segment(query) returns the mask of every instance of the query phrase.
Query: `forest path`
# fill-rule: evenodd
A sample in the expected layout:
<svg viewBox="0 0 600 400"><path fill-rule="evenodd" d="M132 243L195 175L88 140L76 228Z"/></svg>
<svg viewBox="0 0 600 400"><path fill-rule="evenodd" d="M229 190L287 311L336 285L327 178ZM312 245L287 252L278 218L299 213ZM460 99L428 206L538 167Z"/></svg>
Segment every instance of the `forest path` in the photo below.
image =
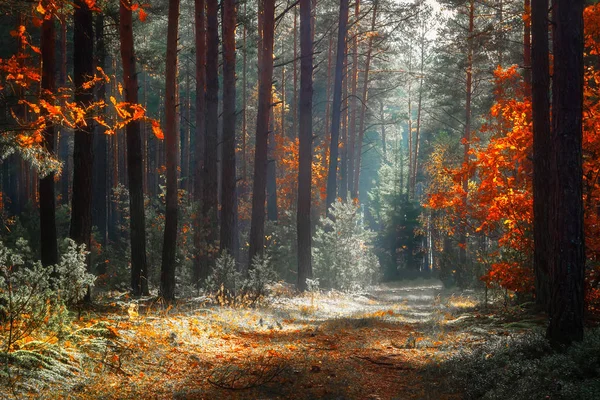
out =
<svg viewBox="0 0 600 400"><path fill-rule="evenodd" d="M133 318L125 314L108 316L118 333L118 346L111 346L105 358L112 367L90 371L87 383L74 398L165 399L438 399L459 397L442 393L438 390L440 377L423 374L423 370L437 361L453 347L447 341L465 333L452 327L458 310L470 309L476 304L472 298L443 291L440 281L422 281L381 285L361 294L350 295L337 292L274 297L268 304L254 308L184 305L159 315L153 312Z"/></svg>

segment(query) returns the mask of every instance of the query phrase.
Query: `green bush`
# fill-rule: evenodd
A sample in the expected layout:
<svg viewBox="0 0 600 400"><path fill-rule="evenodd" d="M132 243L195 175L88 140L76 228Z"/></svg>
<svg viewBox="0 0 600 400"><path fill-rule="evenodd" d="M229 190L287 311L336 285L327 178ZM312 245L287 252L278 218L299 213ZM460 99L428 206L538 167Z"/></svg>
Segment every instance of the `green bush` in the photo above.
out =
<svg viewBox="0 0 600 400"><path fill-rule="evenodd" d="M261 257L257 255L253 260L252 266L246 275L238 269L235 259L229 254L225 252L216 260L215 265L207 279L205 286L207 291L215 300L218 304L231 306L242 305L251 306L265 298L269 293L268 289L276 280L277 275L268 256Z"/></svg>
<svg viewBox="0 0 600 400"><path fill-rule="evenodd" d="M378 280L380 271L379 262L373 250L373 242L375 238L375 233L365 227L361 220L358 206L352 202L345 203L338 200L331 208L331 217L321 218L320 222L313 240L314 277L318 279L320 286L326 288L333 288L350 291L359 289L374 283Z"/></svg>
<svg viewBox="0 0 600 400"><path fill-rule="evenodd" d="M14 249L10 249L0 242L0 344L2 351L11 352L18 341L32 335L39 333L60 335L66 322L67 314L67 306L76 303L84 297L88 287L93 285L95 277L87 272L85 262L87 254L83 245L78 246L70 239L65 239L65 249L59 263L55 266L45 267L32 256L32 252L25 240L21 239L17 241Z"/></svg>

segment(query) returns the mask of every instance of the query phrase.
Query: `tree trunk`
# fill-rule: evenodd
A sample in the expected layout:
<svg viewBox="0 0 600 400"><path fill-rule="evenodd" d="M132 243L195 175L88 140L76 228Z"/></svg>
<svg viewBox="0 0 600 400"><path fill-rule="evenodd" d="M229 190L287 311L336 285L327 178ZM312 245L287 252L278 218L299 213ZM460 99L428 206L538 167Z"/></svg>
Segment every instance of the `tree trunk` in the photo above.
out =
<svg viewBox="0 0 600 400"><path fill-rule="evenodd" d="M553 19L554 26L553 39L554 73L552 84L552 125L553 157L555 164L551 170L552 174L550 234L553 245L550 252L551 266L551 296L549 322L547 336L554 344L569 344L583 339L584 331L584 319L585 242L584 231L584 214L582 196L582 125L584 73L583 52L583 0L553 0Z"/></svg>
<svg viewBox="0 0 600 400"><path fill-rule="evenodd" d="M218 147L218 117L219 113L218 90L218 64L219 46L218 23L218 0L206 0L207 7L206 62L206 118L205 149L203 206L204 228L208 247L214 246L218 238L217 231L218 225L218 167L217 163ZM209 266L208 253L203 263L203 268L208 275Z"/></svg>
<svg viewBox="0 0 600 400"><path fill-rule="evenodd" d="M196 210L194 214L194 242L195 252L193 272L193 281L199 287L206 278L208 271L204 267L208 264L201 262L205 258L200 254L206 250L202 248L202 243L204 239L203 233L205 229L203 225L202 205L205 171L205 131L206 127L205 120L205 95L206 73L205 67L206 61L205 4L205 0L195 0L195 19L196 35L195 39L196 55L196 104L195 149L194 192L194 201Z"/></svg>
<svg viewBox="0 0 600 400"><path fill-rule="evenodd" d="M178 65L177 48L179 13L179 0L169 0L167 38L166 70L165 75L165 135L166 157L166 206L160 289L161 295L166 301L173 301L175 296L175 265L177 241L177 232L178 195L177 174L179 134L177 127L177 69Z"/></svg>
<svg viewBox="0 0 600 400"><path fill-rule="evenodd" d="M47 267L54 265L58 262L58 250L56 224L55 187L54 173L51 173L39 180L40 212L41 256L41 263ZM41 45L42 75L41 88L51 93L54 93L55 87L55 78L54 74L55 64L55 22L53 18L43 20L42 28ZM48 152L53 153L55 140L55 128L49 120L43 133L44 145ZM44 1L43 4L48 8L48 1ZM52 105L52 100L49 95L47 99Z"/></svg>
<svg viewBox="0 0 600 400"><path fill-rule="evenodd" d="M339 136L340 129L342 96L343 70L346 57L346 39L348 16L349 9L348 0L340 0L339 20L337 44L336 65L334 83L334 87L332 112L330 150L326 194L326 212L329 217L330 213L330 208L336 197Z"/></svg>
<svg viewBox="0 0 600 400"><path fill-rule="evenodd" d="M86 121L87 125L80 125L75 129L73 160L74 171L73 176L73 187L70 236L76 243L85 245L86 250L90 251L92 224L92 189L93 167L93 121ZM74 67L75 102L84 109L94 101L92 88L84 89L83 84L89 80L94 74L93 44L94 40L92 12L83 0L76 0L74 14L74 51L73 55ZM87 269L91 272L90 259L88 255L87 260ZM86 297L87 301L91 300L89 290Z"/></svg>
<svg viewBox="0 0 600 400"><path fill-rule="evenodd" d="M244 192L242 195L245 197L245 193L247 189L247 158L246 151L247 143L246 145L247 133L247 61L247 30L246 23L247 15L247 2L244 2L244 14L243 35L243 55L242 78L242 154L242 177Z"/></svg>
<svg viewBox="0 0 600 400"><path fill-rule="evenodd" d="M311 195L312 173L312 107L313 85L313 45L311 23L311 0L300 0L300 4L301 72L300 81L301 85L299 111L299 159L298 182L297 217L298 280L298 288L302 291L307 289L306 279L312 278L311 248Z"/></svg>
<svg viewBox="0 0 600 400"><path fill-rule="evenodd" d="M220 244L221 252L225 251L234 256L238 253L235 246L237 233L236 208L237 203L236 178L236 157L235 153L236 147L236 78L235 74L236 58L236 43L235 39L236 17L236 6L234 0L223 0L222 7L223 90L223 128L222 151L222 194Z"/></svg>
<svg viewBox="0 0 600 400"><path fill-rule="evenodd" d="M331 103L330 99L331 95L331 80L333 45L333 35L331 32L329 36L328 55L327 73L326 100L326 107L325 122L324 131L325 129L324 142L326 146L330 141L330 125ZM323 166L327 167L326 163L328 162L328 157L324 156L323 159ZM323 151L327 154L327 149Z"/></svg>
<svg viewBox="0 0 600 400"><path fill-rule="evenodd" d="M132 273L131 278L131 284L133 295L148 295L148 272L146 254L145 212L143 190L143 164L139 121L132 121L126 127L127 157L127 171L129 187L131 262ZM124 2L120 2L120 29L121 53L123 68L123 77L125 85L125 100L129 103L138 104L138 87L132 25L132 11Z"/></svg>
<svg viewBox="0 0 600 400"><path fill-rule="evenodd" d="M531 49L532 57L532 107L533 129L533 190L534 238L534 261L536 304L539 308L548 311L550 302L549 271L551 239L548 234L550 227L550 196L553 191L550 187L551 181L549 176L551 165L552 145L550 121L549 74L548 21L548 0L533 0L531 12L532 22L532 45Z"/></svg>
<svg viewBox="0 0 600 400"><path fill-rule="evenodd" d="M275 117L273 107L270 112L270 127L269 132L267 158L268 158L267 165L267 184L266 188L267 198L267 221L277 221L278 217L277 178L276 174L277 172L277 161L275 158L276 136Z"/></svg>
<svg viewBox="0 0 600 400"><path fill-rule="evenodd" d="M273 59L274 19L275 0L262 0L263 10L262 39L259 51L261 53L259 67L259 87L257 120L253 188L252 209L249 256L249 267L254 257L263 253L264 239L265 203L267 171L267 161L270 111L272 96Z"/></svg>
<svg viewBox="0 0 600 400"><path fill-rule="evenodd" d="M343 75L346 79L343 79L342 100L341 111L341 124L339 157L340 161L338 190L338 197L344 200L347 198L348 176L347 166L348 134L348 88L349 84L348 79L348 58L346 55L343 71ZM343 51L347 54L347 45L348 41L346 41L346 49Z"/></svg>
<svg viewBox="0 0 600 400"><path fill-rule="evenodd" d="M468 41L467 58L466 83L465 123L465 129L463 138L464 144L464 166L468 165L469 161L469 154L471 135L471 111L472 89L473 48L472 40L474 29L475 0L470 0L469 7L469 27L467 41ZM459 265L457 271L457 277L459 285L465 284L467 264L467 234L466 229L467 221L463 221L461 225L459 239ZM468 197L468 176L464 175L462 184L463 192L463 208L466 209Z"/></svg>
<svg viewBox="0 0 600 400"><path fill-rule="evenodd" d="M347 187L343 189L345 197L349 193L353 193L354 170L355 154L357 107L357 100L356 102L359 71L358 66L359 62L358 49L359 22L360 0L356 0L355 4L354 23L354 32L352 40L353 62L351 80L350 116L349 120L348 139L347 162L347 172L348 176L347 181Z"/></svg>
<svg viewBox="0 0 600 400"><path fill-rule="evenodd" d="M297 25L298 11L298 7L294 7L294 13L293 36L293 77L293 100L292 102L293 106L292 113L293 117L292 132L292 137L295 138L299 136L297 136L298 128L298 99L297 92L298 94L297 81L297 60L298 56L297 43L297 33L298 29Z"/></svg>
<svg viewBox="0 0 600 400"><path fill-rule="evenodd" d="M365 65L364 78L362 93L362 98L360 116L360 123L358 133L358 137L355 142L355 153L354 174L352 192L352 198L358 198L359 192L360 174L362 154L362 145L364 136L366 117L366 112L368 100L368 87L370 66L372 58L373 39L373 35L369 36ZM371 33L374 33L376 26L378 0L374 0L373 11L371 26Z"/></svg>
<svg viewBox="0 0 600 400"><path fill-rule="evenodd" d="M529 14L529 18L524 18L523 45L523 65L524 73L523 75L524 79L526 94L530 96L531 95L532 73L532 61L531 34L533 19L531 3L531 0L524 0L524 10L525 14ZM547 10L545 14L547 19ZM547 21L546 23L546 32L547 30Z"/></svg>
<svg viewBox="0 0 600 400"><path fill-rule="evenodd" d="M424 27L422 27L420 41L420 56L419 79L419 83L417 105L417 115L415 135L414 142L415 140L415 148L413 160L412 176L411 178L412 182L411 184L413 192L413 196L416 196L415 190L418 171L418 162L420 142L421 121L422 115L423 86L424 78L424 72L425 50L426 39L424 35Z"/></svg>

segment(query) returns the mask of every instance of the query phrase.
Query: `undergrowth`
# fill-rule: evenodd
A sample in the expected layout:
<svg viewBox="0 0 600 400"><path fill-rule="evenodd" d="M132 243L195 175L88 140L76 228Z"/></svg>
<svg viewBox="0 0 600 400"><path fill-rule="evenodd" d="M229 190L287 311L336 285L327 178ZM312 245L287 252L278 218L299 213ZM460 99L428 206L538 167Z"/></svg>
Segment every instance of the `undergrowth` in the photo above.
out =
<svg viewBox="0 0 600 400"><path fill-rule="evenodd" d="M427 375L445 376L445 385L453 388L467 399L513 399L517 400L546 399L573 399L590 400L600 398L600 329L589 330L583 342L574 344L566 350L559 351L552 348L541 332L535 332L492 339L474 348L464 349L450 359L427 369Z"/></svg>

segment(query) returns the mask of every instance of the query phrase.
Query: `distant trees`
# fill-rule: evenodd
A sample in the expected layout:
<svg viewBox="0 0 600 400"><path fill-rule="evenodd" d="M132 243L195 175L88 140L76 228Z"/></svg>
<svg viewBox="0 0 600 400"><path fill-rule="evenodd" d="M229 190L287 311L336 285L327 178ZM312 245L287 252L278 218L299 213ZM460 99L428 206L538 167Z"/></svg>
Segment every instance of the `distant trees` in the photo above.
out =
<svg viewBox="0 0 600 400"><path fill-rule="evenodd" d="M341 118L343 74L347 50L346 45L346 38L349 8L348 0L340 0L338 27L337 47L333 93L331 127L330 131L331 135L329 147L329 157L326 199L326 212L329 213L329 209L336 199L337 187L337 176L339 145L339 137Z"/></svg>

